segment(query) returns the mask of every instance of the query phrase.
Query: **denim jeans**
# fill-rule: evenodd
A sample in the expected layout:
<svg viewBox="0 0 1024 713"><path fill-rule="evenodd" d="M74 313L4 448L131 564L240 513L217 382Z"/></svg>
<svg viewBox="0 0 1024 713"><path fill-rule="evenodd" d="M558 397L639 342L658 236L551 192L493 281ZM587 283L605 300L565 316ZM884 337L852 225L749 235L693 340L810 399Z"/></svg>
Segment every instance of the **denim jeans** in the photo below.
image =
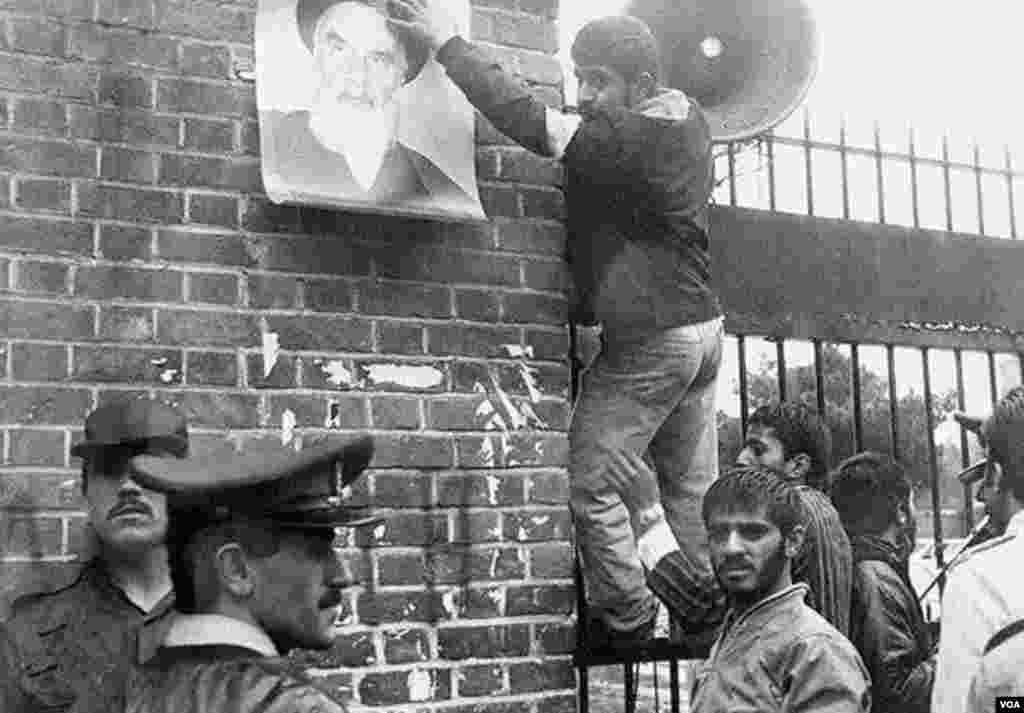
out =
<svg viewBox="0 0 1024 713"><path fill-rule="evenodd" d="M657 473L663 507L680 547L710 573L701 509L702 495L718 474L717 433L715 406L716 384L722 356L723 320L719 319L670 329L639 338L616 339L614 335L604 335L602 352L582 377L582 388L571 418L569 459L570 503L589 605L613 631L630 631L645 623L656 613L656 601L646 584L627 510L617 491L605 484L606 449L627 449L647 456Z"/></svg>

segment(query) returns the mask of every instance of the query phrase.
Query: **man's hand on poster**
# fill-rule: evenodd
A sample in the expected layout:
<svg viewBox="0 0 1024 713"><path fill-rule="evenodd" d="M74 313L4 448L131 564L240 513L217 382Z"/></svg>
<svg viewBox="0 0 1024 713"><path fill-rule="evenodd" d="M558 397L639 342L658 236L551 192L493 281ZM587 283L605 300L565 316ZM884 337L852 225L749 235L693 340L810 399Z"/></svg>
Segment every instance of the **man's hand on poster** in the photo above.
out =
<svg viewBox="0 0 1024 713"><path fill-rule="evenodd" d="M638 538L666 517L660 501L660 492L655 472L647 463L641 455L631 450L608 447L603 447L607 459L606 482L619 493L631 514L635 534Z"/></svg>
<svg viewBox="0 0 1024 713"><path fill-rule="evenodd" d="M443 0L387 0L388 23L397 30L406 34L412 41L428 46L432 52L437 50L458 33L457 23L444 6Z"/></svg>

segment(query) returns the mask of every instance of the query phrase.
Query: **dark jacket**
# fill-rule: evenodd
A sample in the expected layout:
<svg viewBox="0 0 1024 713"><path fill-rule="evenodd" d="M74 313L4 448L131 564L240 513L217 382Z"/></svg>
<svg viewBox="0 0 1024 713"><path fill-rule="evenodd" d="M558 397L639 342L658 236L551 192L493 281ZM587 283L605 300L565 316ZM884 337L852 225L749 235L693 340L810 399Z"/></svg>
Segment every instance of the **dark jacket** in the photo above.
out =
<svg viewBox="0 0 1024 713"><path fill-rule="evenodd" d="M854 570L851 639L860 652L872 677L875 701L874 713L927 713L930 708L930 700L935 670L933 645L921 608L909 577L907 558L893 545L878 537L856 535L852 542L855 566Z"/></svg>
<svg viewBox="0 0 1024 713"><path fill-rule="evenodd" d="M52 590L22 597L15 601L10 618L0 629L0 709L5 713L26 713L40 711L69 711L76 702L87 701L98 709L115 710L117 703L97 707L95 701L122 690L130 667L138 661L145 644L140 644L140 638L157 631L172 610L172 598L170 594L148 614L137 608L109 578L100 562L95 560L85 565L69 584Z"/></svg>
<svg viewBox="0 0 1024 713"><path fill-rule="evenodd" d="M805 531L804 545L793 562L793 581L806 583L809 587L808 603L845 636L849 636L853 561L849 539L838 514L827 495L812 486L802 485L797 488Z"/></svg>
<svg viewBox="0 0 1024 713"><path fill-rule="evenodd" d="M698 105L676 90L661 90L656 96L635 108L584 118L562 156L566 172L565 192L568 224L568 257L576 288L573 318L587 325L600 321L611 335L641 334L706 321L722 315L720 305L709 284L708 200L712 189L711 139L707 123ZM545 106L514 80L485 52L457 36L440 48L438 59L472 104L502 132L537 154L550 155Z"/></svg>

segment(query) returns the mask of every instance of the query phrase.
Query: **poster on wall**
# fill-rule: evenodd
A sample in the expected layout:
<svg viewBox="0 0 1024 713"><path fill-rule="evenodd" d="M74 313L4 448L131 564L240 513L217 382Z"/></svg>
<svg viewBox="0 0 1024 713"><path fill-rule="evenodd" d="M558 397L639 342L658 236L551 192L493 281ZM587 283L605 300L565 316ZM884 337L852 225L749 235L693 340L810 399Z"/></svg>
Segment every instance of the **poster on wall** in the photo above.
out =
<svg viewBox="0 0 1024 713"><path fill-rule="evenodd" d="M345 210L428 217L444 220L485 220L476 182L473 108L428 51L408 44L387 25L384 0L260 0L255 29L257 97L260 126L263 182L268 195L273 202L315 205ZM459 22L460 32L468 32L469 0L446 0L450 14Z"/></svg>

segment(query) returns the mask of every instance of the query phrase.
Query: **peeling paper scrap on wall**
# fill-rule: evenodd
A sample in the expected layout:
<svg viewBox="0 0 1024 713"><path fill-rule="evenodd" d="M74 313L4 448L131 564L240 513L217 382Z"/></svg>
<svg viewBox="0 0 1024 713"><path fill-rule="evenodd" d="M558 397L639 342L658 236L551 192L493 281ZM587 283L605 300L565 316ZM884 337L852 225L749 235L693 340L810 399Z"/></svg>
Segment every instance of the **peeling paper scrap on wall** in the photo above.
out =
<svg viewBox="0 0 1024 713"><path fill-rule="evenodd" d="M262 336L263 374L264 378L268 377L276 364L279 354L279 341L277 332L264 332Z"/></svg>
<svg viewBox="0 0 1024 713"><path fill-rule="evenodd" d="M294 432L296 425L296 416L290 409L286 409L282 414L281 419L281 441L282 445L287 445L292 442L295 436Z"/></svg>
<svg viewBox="0 0 1024 713"><path fill-rule="evenodd" d="M378 383L386 382L414 390L427 390L443 384L444 374L438 368L431 366L395 364L374 364L365 368L371 381Z"/></svg>

